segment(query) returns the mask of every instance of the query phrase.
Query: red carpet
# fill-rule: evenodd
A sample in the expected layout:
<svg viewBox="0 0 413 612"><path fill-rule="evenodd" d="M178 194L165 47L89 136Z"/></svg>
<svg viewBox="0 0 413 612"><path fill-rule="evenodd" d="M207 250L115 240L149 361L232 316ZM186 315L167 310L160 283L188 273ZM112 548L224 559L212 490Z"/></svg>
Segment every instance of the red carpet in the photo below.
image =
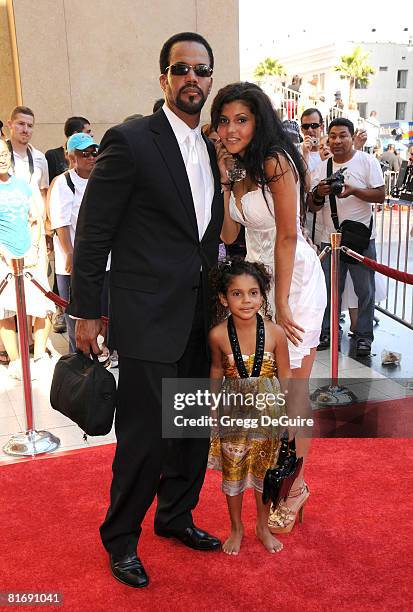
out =
<svg viewBox="0 0 413 612"><path fill-rule="evenodd" d="M315 424L312 437L361 438L413 438L413 397L402 398L377 401L369 401L356 403L346 406L324 408L314 411Z"/></svg>
<svg viewBox="0 0 413 612"><path fill-rule="evenodd" d="M312 492L302 524L289 535L281 536L285 548L280 554L269 555L254 538L252 494L246 496L245 511L246 537L239 557L228 557L222 553L204 553L192 551L172 541L154 537L152 529L153 510L147 518L139 551L152 578L148 589L134 590L115 582L110 575L106 555L99 541L98 527L106 511L113 446L97 447L51 458L1 466L0 591L59 591L64 593L64 606L59 608L71 612L181 610L270 611L370 611L411 610L413 575L411 560L413 546L411 520L413 505L413 441L403 439L326 439L314 441L306 476ZM220 474L209 471L196 514L197 523L222 538L226 535L228 523L225 501L220 490ZM46 611L48 607L26 608Z"/></svg>

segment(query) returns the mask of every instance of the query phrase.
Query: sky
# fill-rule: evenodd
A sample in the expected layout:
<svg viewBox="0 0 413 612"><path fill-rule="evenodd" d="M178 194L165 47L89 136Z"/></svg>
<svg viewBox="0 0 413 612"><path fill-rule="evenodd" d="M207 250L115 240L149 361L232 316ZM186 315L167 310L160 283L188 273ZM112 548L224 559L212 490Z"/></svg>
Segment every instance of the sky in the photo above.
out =
<svg viewBox="0 0 413 612"><path fill-rule="evenodd" d="M334 41L345 41L385 42L389 41L408 44L409 36L413 40L413 0L398 0L392 4L397 9L391 12L391 4L368 0L295 0L289 4L293 10L288 10L289 1L280 2L276 0L239 0L240 22L240 50L241 72L251 65L255 65L269 55L276 57L294 51L299 51L304 48L321 46ZM331 11L335 16L331 17ZM375 28L375 32L370 31Z"/></svg>

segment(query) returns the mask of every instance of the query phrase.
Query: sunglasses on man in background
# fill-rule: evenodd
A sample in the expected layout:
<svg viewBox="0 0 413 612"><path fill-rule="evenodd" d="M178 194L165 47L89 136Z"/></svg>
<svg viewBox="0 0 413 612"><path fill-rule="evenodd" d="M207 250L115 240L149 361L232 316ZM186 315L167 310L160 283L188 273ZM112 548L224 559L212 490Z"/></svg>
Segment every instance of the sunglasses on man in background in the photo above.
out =
<svg viewBox="0 0 413 612"><path fill-rule="evenodd" d="M301 129L304 130L313 129L317 129L322 126L321 125L320 123L302 123L301 125Z"/></svg>

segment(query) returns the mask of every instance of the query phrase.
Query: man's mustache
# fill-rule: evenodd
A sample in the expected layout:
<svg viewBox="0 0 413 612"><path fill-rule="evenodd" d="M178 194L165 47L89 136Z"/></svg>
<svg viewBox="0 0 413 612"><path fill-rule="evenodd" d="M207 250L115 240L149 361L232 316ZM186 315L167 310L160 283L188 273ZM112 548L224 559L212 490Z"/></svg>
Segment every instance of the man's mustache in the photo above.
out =
<svg viewBox="0 0 413 612"><path fill-rule="evenodd" d="M179 94L181 94L188 90L196 90L202 97L203 95L203 93L201 89L197 86L192 85L190 86L185 86L180 89Z"/></svg>

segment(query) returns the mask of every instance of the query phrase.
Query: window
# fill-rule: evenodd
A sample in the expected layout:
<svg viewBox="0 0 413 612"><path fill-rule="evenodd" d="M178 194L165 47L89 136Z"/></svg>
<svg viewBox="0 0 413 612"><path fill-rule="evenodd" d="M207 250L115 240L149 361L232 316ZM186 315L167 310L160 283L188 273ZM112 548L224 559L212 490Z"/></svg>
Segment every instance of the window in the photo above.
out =
<svg viewBox="0 0 413 612"><path fill-rule="evenodd" d="M406 102L397 102L396 105L396 120L405 120L406 108Z"/></svg>
<svg viewBox="0 0 413 612"><path fill-rule="evenodd" d="M379 69L379 71L387 71L388 69L388 67L386 66L380 66Z"/></svg>
<svg viewBox="0 0 413 612"><path fill-rule="evenodd" d="M358 78L356 78L355 83L355 89L366 89L367 87L366 81L362 80Z"/></svg>
<svg viewBox="0 0 413 612"><path fill-rule="evenodd" d="M357 108L362 118L365 119L367 118L367 102L360 102L358 103L357 104Z"/></svg>
<svg viewBox="0 0 413 612"><path fill-rule="evenodd" d="M406 70L398 70L397 75L397 88L406 88L407 86L407 75L408 71Z"/></svg>

